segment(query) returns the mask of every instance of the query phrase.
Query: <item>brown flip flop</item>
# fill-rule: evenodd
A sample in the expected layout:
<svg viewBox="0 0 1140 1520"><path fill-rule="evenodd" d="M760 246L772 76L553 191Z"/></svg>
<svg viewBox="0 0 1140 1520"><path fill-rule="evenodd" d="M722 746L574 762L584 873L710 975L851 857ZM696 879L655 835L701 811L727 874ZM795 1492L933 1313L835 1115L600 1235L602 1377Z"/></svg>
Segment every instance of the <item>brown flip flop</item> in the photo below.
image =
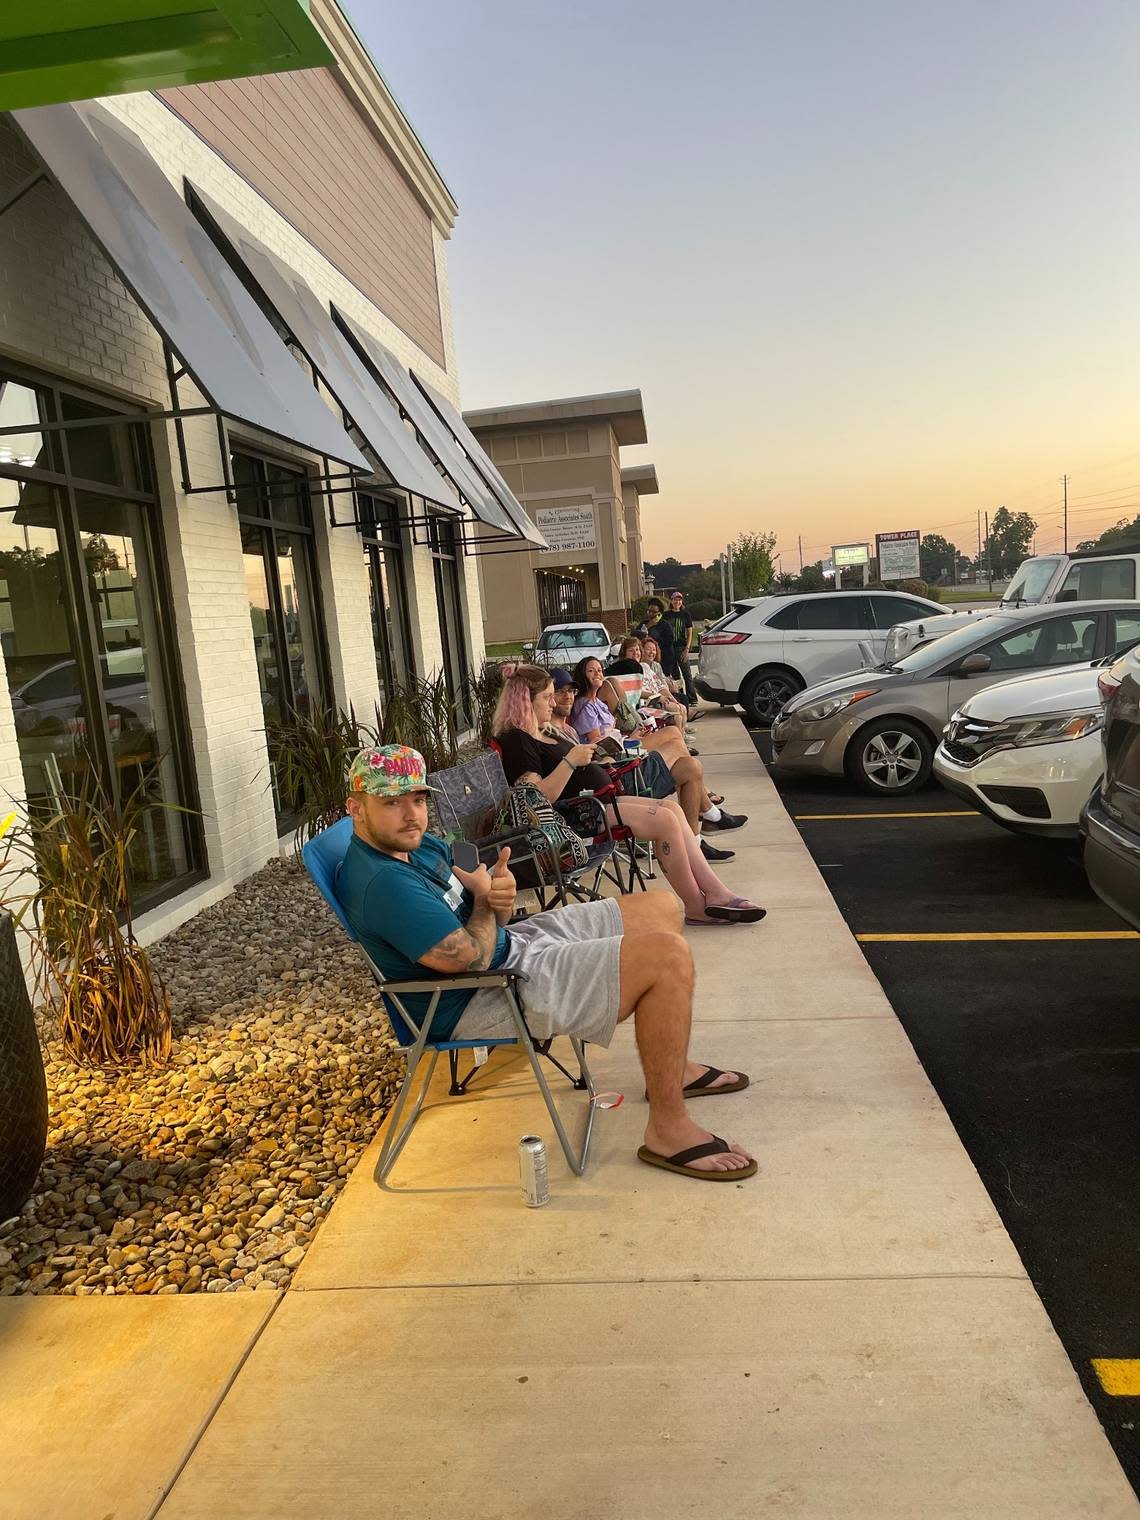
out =
<svg viewBox="0 0 1140 1520"><path fill-rule="evenodd" d="M687 1097L737 1092L749 1087L750 1079L746 1073L734 1073L738 1080L734 1083L712 1086L716 1079L726 1073L710 1065L704 1074L683 1087L683 1096Z"/></svg>
<svg viewBox="0 0 1140 1520"><path fill-rule="evenodd" d="M683 1097L688 1098L696 1096L734 1093L746 1089L750 1084L750 1078L745 1073L732 1073L738 1078L735 1082L713 1086L717 1078L726 1074L723 1070L710 1065L702 1075L683 1087ZM648 1102L647 1091L645 1097Z"/></svg>
<svg viewBox="0 0 1140 1520"><path fill-rule="evenodd" d="M758 1170L756 1161L751 1159L745 1167L728 1170L711 1170L694 1167L689 1163L707 1156L730 1152L731 1148L722 1138L714 1136L710 1141L686 1149L668 1157L652 1151L644 1145L639 1148L637 1154L639 1159L647 1164L700 1180L713 1180L717 1181L742 1180L754 1176Z"/></svg>

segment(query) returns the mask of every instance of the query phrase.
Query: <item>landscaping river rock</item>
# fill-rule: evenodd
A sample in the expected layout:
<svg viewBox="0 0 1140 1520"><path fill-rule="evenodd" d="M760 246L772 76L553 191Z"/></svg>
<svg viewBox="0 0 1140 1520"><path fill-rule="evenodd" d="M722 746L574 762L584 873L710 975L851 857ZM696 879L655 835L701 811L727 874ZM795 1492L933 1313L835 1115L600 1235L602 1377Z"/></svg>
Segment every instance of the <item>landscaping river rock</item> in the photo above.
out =
<svg viewBox="0 0 1140 1520"><path fill-rule="evenodd" d="M160 942L150 953L172 999L175 1038L170 1063L162 1069L110 1071L76 1067L46 1027L43 1042L51 1111L46 1160L34 1194L18 1217L0 1224L0 1294L164 1294L278 1289L288 1284L338 1192L379 1127L403 1079L404 1062L365 966L295 861L273 862L220 903Z"/></svg>

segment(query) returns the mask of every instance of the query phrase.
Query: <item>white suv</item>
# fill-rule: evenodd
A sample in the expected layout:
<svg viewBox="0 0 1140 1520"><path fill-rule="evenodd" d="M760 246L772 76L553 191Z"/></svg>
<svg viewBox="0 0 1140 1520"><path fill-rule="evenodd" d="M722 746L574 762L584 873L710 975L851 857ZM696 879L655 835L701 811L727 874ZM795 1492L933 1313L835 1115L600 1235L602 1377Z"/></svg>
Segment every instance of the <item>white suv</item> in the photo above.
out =
<svg viewBox="0 0 1140 1520"><path fill-rule="evenodd" d="M770 725L786 701L808 686L882 661L888 633L894 624L945 612L938 604L906 593L879 589L746 599L735 604L732 611L702 636L699 657L700 673L694 683L702 698L724 705L741 704L749 723Z"/></svg>

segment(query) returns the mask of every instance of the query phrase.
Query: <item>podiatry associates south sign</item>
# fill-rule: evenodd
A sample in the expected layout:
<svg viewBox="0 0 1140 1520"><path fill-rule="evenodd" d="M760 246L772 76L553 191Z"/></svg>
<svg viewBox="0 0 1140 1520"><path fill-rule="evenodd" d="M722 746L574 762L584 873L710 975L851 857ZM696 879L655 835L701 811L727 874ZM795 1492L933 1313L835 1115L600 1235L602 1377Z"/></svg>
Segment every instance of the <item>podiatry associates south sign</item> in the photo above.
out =
<svg viewBox="0 0 1140 1520"><path fill-rule="evenodd" d="M596 550L596 530L593 505L588 503L538 508L533 514L536 525L545 537L547 547L538 552L561 555Z"/></svg>
<svg viewBox="0 0 1140 1520"><path fill-rule="evenodd" d="M920 578L920 529L876 534L876 552L879 568L879 580L886 582Z"/></svg>

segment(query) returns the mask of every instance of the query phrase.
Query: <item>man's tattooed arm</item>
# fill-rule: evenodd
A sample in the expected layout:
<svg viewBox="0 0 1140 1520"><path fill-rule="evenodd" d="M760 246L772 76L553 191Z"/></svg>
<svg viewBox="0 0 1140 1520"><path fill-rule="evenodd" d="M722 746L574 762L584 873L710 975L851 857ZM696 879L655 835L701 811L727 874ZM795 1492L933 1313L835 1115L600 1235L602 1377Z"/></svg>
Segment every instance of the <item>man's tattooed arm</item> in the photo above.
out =
<svg viewBox="0 0 1140 1520"><path fill-rule="evenodd" d="M494 912L481 903L475 906L466 925L453 931L420 958L420 963L432 971L454 975L476 973L487 969L494 954L498 927Z"/></svg>

